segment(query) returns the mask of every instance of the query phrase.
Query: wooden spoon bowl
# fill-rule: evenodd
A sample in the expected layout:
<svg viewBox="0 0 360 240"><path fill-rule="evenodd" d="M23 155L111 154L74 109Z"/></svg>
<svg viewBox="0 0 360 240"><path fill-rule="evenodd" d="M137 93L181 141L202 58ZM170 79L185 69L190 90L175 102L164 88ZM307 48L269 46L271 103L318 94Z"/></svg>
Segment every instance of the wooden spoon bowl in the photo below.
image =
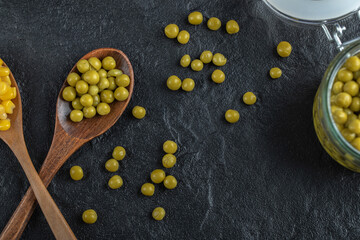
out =
<svg viewBox="0 0 360 240"><path fill-rule="evenodd" d="M119 102L115 101L110 105L111 109L110 114L103 116L98 115L91 119L86 119L77 123L72 122L69 117L71 110L71 103L67 102L62 99L62 91L69 84L65 81L58 96L56 117L54 135L50 149L46 158L40 170L39 175L45 186L48 186L55 175L60 168L73 153L84 144L94 138L102 134L115 124L126 108L132 96L134 84L134 75L131 63L125 54L119 50L111 48L103 48L91 51L80 59L88 59L91 57L95 57L102 59L107 56L112 56L115 60L117 64L116 68L120 69L130 77L130 84L127 88L129 92L128 100ZM36 199L30 186L22 200L9 221L3 230L0 236L0 240L19 239L27 224L36 206ZM70 72L78 72L75 65Z"/></svg>
<svg viewBox="0 0 360 240"><path fill-rule="evenodd" d="M14 99L10 100L15 104L15 107L13 111L13 114L8 114L8 118L10 119L11 123L11 127L9 130L5 131L0 131L0 137L8 146L11 141L12 143L12 135L13 137L15 130L23 132L22 110L22 107L20 94L18 86L13 75L11 71L10 70L10 75L9 75L11 83L11 87L16 87L16 95L17 95ZM8 67L4 61L3 66Z"/></svg>
<svg viewBox="0 0 360 240"><path fill-rule="evenodd" d="M92 51L81 58L82 59L88 59L95 56L101 60L107 56L113 57L117 63L116 68L121 70L130 77L130 84L127 88L129 92L129 96L127 100L119 102L115 100L114 102L110 104L111 110L109 114L104 116L97 115L93 118L89 119L84 119L83 121L76 123L71 121L69 116L72 109L70 103L63 100L61 95L64 88L68 85L66 81L64 82L59 95L57 105L57 115L60 124L67 133L72 136L86 139L95 137L100 135L115 124L126 108L131 98L134 84L134 79L133 70L130 62L126 55L122 51L111 48L103 48ZM75 72L81 75L78 71L76 65L71 69L70 73Z"/></svg>

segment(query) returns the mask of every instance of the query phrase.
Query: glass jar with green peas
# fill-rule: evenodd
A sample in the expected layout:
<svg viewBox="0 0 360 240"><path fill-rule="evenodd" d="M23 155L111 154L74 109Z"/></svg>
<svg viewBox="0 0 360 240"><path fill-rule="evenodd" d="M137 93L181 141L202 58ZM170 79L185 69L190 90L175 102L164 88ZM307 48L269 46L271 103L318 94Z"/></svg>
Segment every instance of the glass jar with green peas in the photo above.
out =
<svg viewBox="0 0 360 240"><path fill-rule="evenodd" d="M314 100L313 111L313 119L316 133L320 142L329 155L339 163L349 169L360 173L360 138L356 136L360 133L360 121L358 117L359 112L354 112L350 109L354 100L353 110L359 110L356 106L357 99L359 95L356 84L359 84L356 77L360 71L360 65L356 59L353 65L351 57L360 55L360 43L355 42L339 53L331 62L322 80ZM345 91L344 86L350 81L350 86ZM351 94L355 94L353 97Z"/></svg>

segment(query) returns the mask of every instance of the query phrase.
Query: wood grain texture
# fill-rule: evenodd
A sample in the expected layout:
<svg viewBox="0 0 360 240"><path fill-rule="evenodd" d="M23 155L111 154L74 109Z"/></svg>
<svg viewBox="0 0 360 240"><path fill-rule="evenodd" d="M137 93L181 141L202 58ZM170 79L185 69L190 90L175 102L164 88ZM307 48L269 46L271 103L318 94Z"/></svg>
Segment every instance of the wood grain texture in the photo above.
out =
<svg viewBox="0 0 360 240"><path fill-rule="evenodd" d="M122 51L111 48L102 48L90 52L80 59L88 59L91 57L97 57L101 59L107 56L112 56L115 60L117 64L116 68L120 69L130 77L130 84L127 88L129 92L128 100L120 102L116 101L110 105L112 110L108 115L102 116L98 115L91 119L86 119L78 123L74 123L68 118L71 111L70 103L63 100L61 96L62 91L67 85L66 80L64 83L59 94L57 102L56 118L54 134L51 147L45 160L40 170L39 174L45 186L48 186L60 168L72 154L84 144L94 138L102 134L115 124L126 108L132 96L134 84L134 74L131 63L126 55ZM36 206L36 200L33 191L30 187L0 235L0 240L4 239L19 239L27 224ZM76 66L69 72L77 72Z"/></svg>
<svg viewBox="0 0 360 240"><path fill-rule="evenodd" d="M12 73L10 73L10 78L13 86L15 86L17 90L17 96L13 101L16 106L14 113L9 116L11 120L12 124L11 128L7 131L0 132L0 137L11 149L17 158L23 169L30 183L46 219L48 222L52 231L57 239L76 239L76 238L71 229L44 185L33 165L27 150L23 134L22 113L22 108L21 99L18 87ZM34 194L33 196L35 200Z"/></svg>

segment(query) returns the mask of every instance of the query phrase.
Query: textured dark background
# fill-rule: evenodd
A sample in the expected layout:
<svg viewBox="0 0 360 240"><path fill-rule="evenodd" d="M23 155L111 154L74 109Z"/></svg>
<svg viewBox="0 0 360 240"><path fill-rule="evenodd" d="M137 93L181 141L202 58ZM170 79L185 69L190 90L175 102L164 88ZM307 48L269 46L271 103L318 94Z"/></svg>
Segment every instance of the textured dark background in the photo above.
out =
<svg viewBox="0 0 360 240"><path fill-rule="evenodd" d="M120 1L69 1L53 2L43 1L1 1L0 6L0 55L11 68L19 84L23 104L25 136L30 155L37 169L41 166L51 143L54 126L56 96L68 72L81 56L94 49L102 47L113 47L123 50L129 57L135 70L135 90L129 108L111 130L87 144L74 154L61 169L49 187L50 192L76 235L80 239L281 239L286 238L335 239L360 237L360 176L340 166L327 155L317 140L312 124L312 104L315 93L326 67L337 52L328 42L321 29L300 27L282 22L267 10L261 1L169 1L142 0ZM0 141L0 229L5 226L29 185L19 164L7 146ZM149 173L156 168L161 168L162 144L167 139L174 139L179 145L177 166L165 172L175 175L179 182L178 187L171 191L157 185L155 195L149 198L141 195L139 191L142 184L149 180ZM201 72L193 72L178 65L179 60L185 53L197 58L204 49L223 53L229 61L222 69L226 74L226 81L218 86L209 79L214 66L207 64ZM234 36L226 34L224 28L216 32L209 31L205 24L194 26L187 24L187 15L194 10L200 10L206 19L215 15L225 24L227 20L234 19L240 23L240 32ZM112 174L105 171L104 162L111 157L111 150L118 145L124 146L128 153L118 172L124 179L124 186L117 190L109 190L106 184ZM38 207L23 235L23 239L53 239L52 233ZM167 77L174 74L181 78L190 77L196 81L195 91L189 93L168 91L165 84ZM163 30L168 23L176 23L191 34L191 41L185 46L164 37ZM277 43L282 40L290 41L293 47L293 54L284 60L278 57L275 50ZM89 208L95 209L99 217L95 225L85 225L81 219L82 212ZM72 165L82 165L86 177L80 182L71 181L68 171ZM224 121L224 113L229 107L240 111L240 121L232 125ZM137 104L146 107L148 113L145 119L137 120L132 117L129 109ZM162 205L168 213L163 221L157 222L151 218L151 210ZM259 99L254 106L246 106L241 99L245 91L253 91ZM283 69L283 77L272 81L268 76L269 68L277 66ZM357 35L354 27L346 32L348 37ZM351 19L346 25L357 25Z"/></svg>

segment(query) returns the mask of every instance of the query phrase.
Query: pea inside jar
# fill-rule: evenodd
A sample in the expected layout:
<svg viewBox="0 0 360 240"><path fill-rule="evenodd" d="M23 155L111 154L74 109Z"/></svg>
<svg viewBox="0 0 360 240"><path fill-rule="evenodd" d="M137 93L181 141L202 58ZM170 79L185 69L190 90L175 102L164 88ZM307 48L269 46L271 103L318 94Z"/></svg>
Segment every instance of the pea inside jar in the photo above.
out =
<svg viewBox="0 0 360 240"><path fill-rule="evenodd" d="M76 66L76 70L68 75L67 80L68 86L65 87L62 92L62 98L66 101L70 102L70 106L73 108L69 116L71 121L76 122L80 122L84 119L94 118L97 115L103 116L109 114L111 111L111 105L115 100L120 101L127 101L129 94L127 87L130 85L130 77L121 70L116 68L118 64L114 58L110 56L107 56L101 59L94 57L79 60Z"/></svg>

